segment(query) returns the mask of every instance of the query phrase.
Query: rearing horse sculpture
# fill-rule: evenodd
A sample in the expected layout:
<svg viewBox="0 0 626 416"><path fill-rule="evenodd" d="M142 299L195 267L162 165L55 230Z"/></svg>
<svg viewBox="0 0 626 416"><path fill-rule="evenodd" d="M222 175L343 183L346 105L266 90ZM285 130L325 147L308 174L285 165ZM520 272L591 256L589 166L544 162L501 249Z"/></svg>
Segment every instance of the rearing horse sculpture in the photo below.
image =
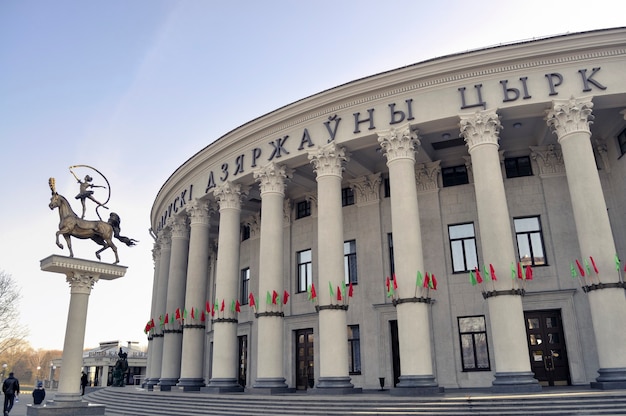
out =
<svg viewBox="0 0 626 416"><path fill-rule="evenodd" d="M70 257L74 257L71 242L71 237L82 239L90 239L103 247L94 253L100 261L100 253L110 247L115 254L116 261L112 264L120 263L117 248L112 240L114 236L130 246L134 245L135 240L119 236L119 232L114 232L114 227L109 223L102 221L95 221L80 219L72 209L66 198L56 192L54 178L50 178L49 183L52 192L52 196L49 205L50 209L58 208L60 218L59 229L56 233L56 245L63 250L64 246L59 241L59 235L63 235L66 241L70 253ZM119 225L119 215L112 213L110 214L115 216Z"/></svg>

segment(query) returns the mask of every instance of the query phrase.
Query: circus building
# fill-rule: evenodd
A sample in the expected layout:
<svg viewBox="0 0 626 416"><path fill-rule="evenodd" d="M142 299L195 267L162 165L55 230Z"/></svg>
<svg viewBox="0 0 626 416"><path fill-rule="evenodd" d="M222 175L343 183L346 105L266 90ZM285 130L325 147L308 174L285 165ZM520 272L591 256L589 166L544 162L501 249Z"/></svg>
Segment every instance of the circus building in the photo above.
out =
<svg viewBox="0 0 626 416"><path fill-rule="evenodd" d="M147 333L149 345L146 387L157 390L276 393L306 390L312 393L346 394L385 388L398 395L426 395L457 388L487 388L497 392L539 391L544 386L585 385L600 389L626 389L626 302L624 281L626 257L626 35L624 27L531 40L441 57L347 83L287 105L238 127L199 151L173 173L160 189L152 207L151 226L154 233L154 285Z"/></svg>

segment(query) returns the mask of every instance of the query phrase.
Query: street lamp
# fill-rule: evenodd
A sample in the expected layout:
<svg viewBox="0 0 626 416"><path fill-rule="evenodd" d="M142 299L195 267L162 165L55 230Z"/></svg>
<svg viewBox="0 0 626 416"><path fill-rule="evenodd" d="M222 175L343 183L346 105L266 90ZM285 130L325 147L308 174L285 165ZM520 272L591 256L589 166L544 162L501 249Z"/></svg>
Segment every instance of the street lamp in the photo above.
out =
<svg viewBox="0 0 626 416"><path fill-rule="evenodd" d="M37 383L40 379L40 374L41 366L37 366L36 381Z"/></svg>
<svg viewBox="0 0 626 416"><path fill-rule="evenodd" d="M8 366L5 362L2 366L2 369L1 378L4 379L5 374L7 366Z"/></svg>

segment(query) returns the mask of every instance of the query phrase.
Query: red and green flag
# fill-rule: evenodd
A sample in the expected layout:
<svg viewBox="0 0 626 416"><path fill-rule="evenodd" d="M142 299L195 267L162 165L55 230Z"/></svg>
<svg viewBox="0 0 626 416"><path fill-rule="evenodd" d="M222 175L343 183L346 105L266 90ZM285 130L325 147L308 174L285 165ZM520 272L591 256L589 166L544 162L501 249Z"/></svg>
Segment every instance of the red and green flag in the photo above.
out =
<svg viewBox="0 0 626 416"><path fill-rule="evenodd" d="M616 271L620 272L620 267L621 263L619 258L617 254L618 253L616 253L614 258L616 267Z"/></svg>
<svg viewBox="0 0 626 416"><path fill-rule="evenodd" d="M205 311L202 311L201 314L200 318L201 322L205 322L206 320L206 318Z"/></svg>
<svg viewBox="0 0 626 416"><path fill-rule="evenodd" d="M315 287L313 282L309 287L308 289L308 293L309 299L311 302L315 302L316 296L317 298Z"/></svg>
<svg viewBox="0 0 626 416"><path fill-rule="evenodd" d="M338 301L342 301L343 297L342 299L342 292L339 286L337 286L337 299Z"/></svg>
<svg viewBox="0 0 626 416"><path fill-rule="evenodd" d="M526 266L525 275L525 279L528 280L533 280L533 274L532 269L530 265L528 265Z"/></svg>
<svg viewBox="0 0 626 416"><path fill-rule="evenodd" d="M576 259L576 263L579 273L582 277L585 277L585 271L581 264L580 263L578 259Z"/></svg>
<svg viewBox="0 0 626 416"><path fill-rule="evenodd" d="M590 256L590 260L594 270L595 274L598 275L599 273L598 269L592 256Z"/></svg>
<svg viewBox="0 0 626 416"><path fill-rule="evenodd" d="M236 305L235 300L233 300L231 301L230 310L231 312L235 312L236 310Z"/></svg>
<svg viewBox="0 0 626 416"><path fill-rule="evenodd" d="M353 297L353 286L352 282L350 282L348 290L348 297Z"/></svg>
<svg viewBox="0 0 626 416"><path fill-rule="evenodd" d="M165 315L165 317L163 323L166 324L170 323L169 322L169 316L167 312Z"/></svg>
<svg viewBox="0 0 626 416"><path fill-rule="evenodd" d="M256 307L255 299L253 294L251 291L248 296L249 302L249 306L252 307Z"/></svg>
<svg viewBox="0 0 626 416"><path fill-rule="evenodd" d="M221 303L220 312L224 312L225 308L225 300L223 299Z"/></svg>
<svg viewBox="0 0 626 416"><path fill-rule="evenodd" d="M516 277L516 272L515 267L513 261L511 264L511 278L514 280Z"/></svg>
<svg viewBox="0 0 626 416"><path fill-rule="evenodd" d="M423 284L423 277L421 273L422 272L418 270L417 272L416 281L416 287L421 287Z"/></svg>
<svg viewBox="0 0 626 416"><path fill-rule="evenodd" d="M269 291L267 291L266 294L266 304L272 304L272 297Z"/></svg>
<svg viewBox="0 0 626 416"><path fill-rule="evenodd" d="M207 299L205 306L205 310L207 314L211 312L211 306L208 300Z"/></svg>
<svg viewBox="0 0 626 416"><path fill-rule="evenodd" d="M431 274L430 283L430 288L434 290L437 290L437 282L436 278L434 274Z"/></svg>
<svg viewBox="0 0 626 416"><path fill-rule="evenodd" d="M176 321L180 321L181 319L181 313L179 308L177 308L175 312L175 319Z"/></svg>
<svg viewBox="0 0 626 416"><path fill-rule="evenodd" d="M589 261L586 259L584 259L584 263L585 267L586 270L589 275L592 273L590 272L591 268L589 264Z"/></svg>
<svg viewBox="0 0 626 416"><path fill-rule="evenodd" d="M191 319L195 320L196 318L195 309L197 308L192 308L191 311Z"/></svg>
<svg viewBox="0 0 626 416"><path fill-rule="evenodd" d="M483 279L480 273L480 271L477 266L475 269L477 283L480 284L484 283L483 282Z"/></svg>
<svg viewBox="0 0 626 416"><path fill-rule="evenodd" d="M341 285L341 290L343 298L345 298L347 293L346 294L347 288L347 287L345 283L345 280L342 280Z"/></svg>
<svg viewBox="0 0 626 416"><path fill-rule="evenodd" d="M423 287L425 288L429 288L430 286L430 276L428 272L427 271L424 278Z"/></svg>
<svg viewBox="0 0 626 416"><path fill-rule="evenodd" d="M335 295L333 287L331 282L329 280L329 290L331 299L335 297Z"/></svg>
<svg viewBox="0 0 626 416"><path fill-rule="evenodd" d="M396 291L398 287L397 282L397 278L394 272L393 277L393 286L394 292Z"/></svg>
<svg viewBox="0 0 626 416"><path fill-rule="evenodd" d="M289 293L285 290L284 289L283 298L283 303L284 305L287 304L289 297Z"/></svg>
<svg viewBox="0 0 626 416"><path fill-rule="evenodd" d="M470 270L469 276L470 282L472 286L476 286L478 283L478 282L475 275L473 271Z"/></svg>
<svg viewBox="0 0 626 416"><path fill-rule="evenodd" d="M490 266L490 276L492 281L497 281L497 279L494 266L491 263Z"/></svg>
<svg viewBox="0 0 626 416"><path fill-rule="evenodd" d="M577 278L578 276L578 274L575 267L573 262L570 262L570 269L571 277L573 278Z"/></svg>
<svg viewBox="0 0 626 416"><path fill-rule="evenodd" d="M279 299L279 297L278 293L274 290L272 292L272 298L271 300L272 304L276 305Z"/></svg>
<svg viewBox="0 0 626 416"><path fill-rule="evenodd" d="M517 265L517 269L518 275L516 276L520 279L523 279L524 277L523 275L521 262L518 262Z"/></svg>
<svg viewBox="0 0 626 416"><path fill-rule="evenodd" d="M238 299L235 303L235 311L238 313L242 312L241 311L240 305L241 306L239 301Z"/></svg>

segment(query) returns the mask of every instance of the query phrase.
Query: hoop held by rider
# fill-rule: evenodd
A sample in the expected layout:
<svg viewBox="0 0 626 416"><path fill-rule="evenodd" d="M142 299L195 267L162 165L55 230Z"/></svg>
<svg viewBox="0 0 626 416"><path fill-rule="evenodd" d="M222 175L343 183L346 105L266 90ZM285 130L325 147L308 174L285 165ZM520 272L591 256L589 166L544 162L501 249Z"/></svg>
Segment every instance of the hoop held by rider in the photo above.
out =
<svg viewBox="0 0 626 416"><path fill-rule="evenodd" d="M106 206L98 201L93 197L94 192L88 188L106 188L103 186L95 185L91 183L93 179L90 175L87 174L84 179L84 181L82 181L72 172L73 175L76 179L80 185L80 193L74 198L80 199L82 207L82 212L81 219L84 219L86 208L85 200L89 199L96 203L98 207L102 206L103 208L108 209Z"/></svg>

